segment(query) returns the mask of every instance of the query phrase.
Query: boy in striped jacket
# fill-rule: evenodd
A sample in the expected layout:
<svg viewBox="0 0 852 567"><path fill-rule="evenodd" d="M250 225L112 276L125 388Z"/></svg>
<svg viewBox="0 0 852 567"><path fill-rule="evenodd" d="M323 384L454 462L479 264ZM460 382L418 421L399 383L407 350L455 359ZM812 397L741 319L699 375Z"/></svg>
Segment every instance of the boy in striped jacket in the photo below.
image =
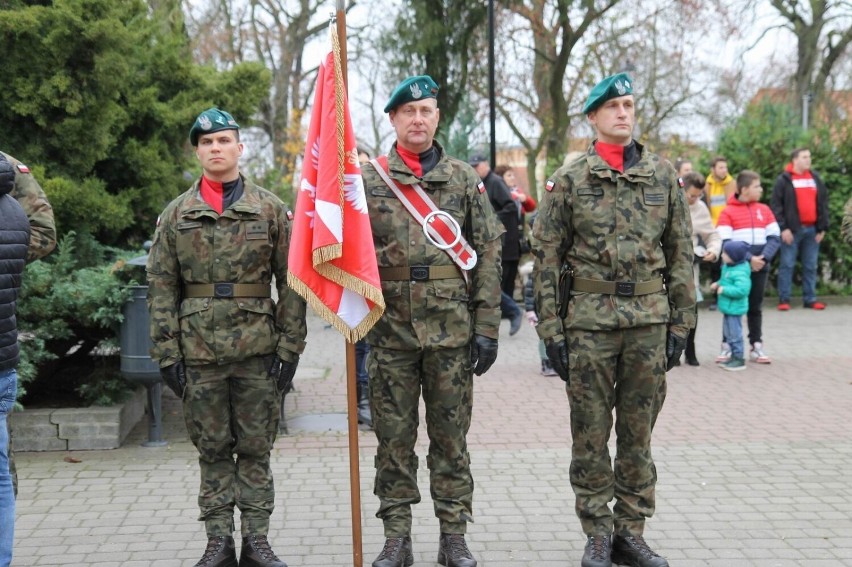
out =
<svg viewBox="0 0 852 567"><path fill-rule="evenodd" d="M751 278L752 282L747 317L751 349L750 361L762 364L768 364L772 361L763 351L762 323L762 304L769 273L769 265L780 248L780 228L769 206L759 201L763 191L759 174L750 170L743 170L736 178L737 187L736 192L729 198L728 203L718 219L717 230L723 242L730 240L743 241L750 245L751 259ZM723 342L721 352L715 362L726 363L731 357L729 345Z"/></svg>

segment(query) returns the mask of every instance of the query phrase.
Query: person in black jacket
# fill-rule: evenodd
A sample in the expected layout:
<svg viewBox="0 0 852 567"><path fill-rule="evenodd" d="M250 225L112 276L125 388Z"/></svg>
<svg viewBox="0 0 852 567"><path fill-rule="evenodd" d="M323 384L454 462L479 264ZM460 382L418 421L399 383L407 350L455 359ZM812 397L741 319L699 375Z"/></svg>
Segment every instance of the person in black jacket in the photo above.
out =
<svg viewBox="0 0 852 567"><path fill-rule="evenodd" d="M520 329L523 318L523 312L514 300L513 294L520 256L520 227L517 206L511 195L511 191L499 175L494 173L485 157L481 155L475 155L467 161L476 171L483 183L491 203L499 219L505 227L506 231L503 237L502 259L501 298L501 308L502 318L510 319L510 335L516 334Z"/></svg>
<svg viewBox="0 0 852 567"><path fill-rule="evenodd" d="M30 238L27 262L32 262L48 255L56 246L57 237L53 209L46 196L44 191L36 180L29 167L12 156L0 151L0 161L5 162L4 171L12 167L12 187L9 193L19 204L27 217L30 228ZM8 451L10 472L15 495L17 496L17 470L15 464L14 453L10 444ZM12 420L7 420L8 427Z"/></svg>
<svg viewBox="0 0 852 567"><path fill-rule="evenodd" d="M13 165L0 153L0 527L0 565L11 564L15 514L15 498L9 467L9 444L7 424L7 417L16 399L17 376L16 369L19 357L16 317L16 303L20 288L23 270L26 263L30 234L29 221L21 206L10 194L14 187L15 173Z"/></svg>
<svg viewBox="0 0 852 567"><path fill-rule="evenodd" d="M781 231L780 262L777 279L779 299L778 311L786 311L790 309L792 278L797 258L801 260L802 270L803 305L806 309L823 310L827 306L816 298L816 286L819 246L829 226L829 212L827 188L819 175L811 169L811 152L806 148L797 148L791 152L791 161L777 179L772 192L770 206Z"/></svg>

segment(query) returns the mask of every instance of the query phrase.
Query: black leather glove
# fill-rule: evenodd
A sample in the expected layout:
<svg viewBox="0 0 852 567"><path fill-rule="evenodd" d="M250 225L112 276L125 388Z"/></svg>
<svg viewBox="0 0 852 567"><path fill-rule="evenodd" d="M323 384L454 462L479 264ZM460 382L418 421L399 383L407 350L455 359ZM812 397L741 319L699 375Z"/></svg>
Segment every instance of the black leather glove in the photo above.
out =
<svg viewBox="0 0 852 567"><path fill-rule="evenodd" d="M569 383L568 352L567 342L563 339L554 340L552 339L545 342L545 348L547 356L553 368L564 382Z"/></svg>
<svg viewBox="0 0 852 567"><path fill-rule="evenodd" d="M670 331L667 334L666 353L667 360L666 369L668 371L670 370L676 365L685 349L687 342L687 337L681 337Z"/></svg>
<svg viewBox="0 0 852 567"><path fill-rule="evenodd" d="M14 188L15 174L15 170L11 163L0 153L0 196L9 193Z"/></svg>
<svg viewBox="0 0 852 567"><path fill-rule="evenodd" d="M161 376L164 382L178 397L182 399L186 385L186 376L185 367L183 361L180 361L169 366L164 367L160 369Z"/></svg>
<svg viewBox="0 0 852 567"><path fill-rule="evenodd" d="M497 358L498 346L498 341L494 339L477 334L475 334L474 339L471 343L471 360L474 374L479 376L485 373L493 364Z"/></svg>
<svg viewBox="0 0 852 567"><path fill-rule="evenodd" d="M282 394L288 393L292 388L292 384L299 361L298 355L295 360L291 362L283 360L275 354L269 372L269 376L276 381L278 391Z"/></svg>

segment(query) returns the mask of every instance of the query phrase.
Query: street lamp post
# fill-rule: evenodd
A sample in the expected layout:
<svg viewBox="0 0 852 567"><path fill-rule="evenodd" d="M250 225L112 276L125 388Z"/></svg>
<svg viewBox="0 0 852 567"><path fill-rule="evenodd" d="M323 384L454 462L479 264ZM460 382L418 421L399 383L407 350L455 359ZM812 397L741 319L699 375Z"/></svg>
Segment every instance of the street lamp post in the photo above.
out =
<svg viewBox="0 0 852 567"><path fill-rule="evenodd" d="M813 94L809 92L802 94L802 126L803 130L807 131L808 127L809 117L809 105L813 98Z"/></svg>
<svg viewBox="0 0 852 567"><path fill-rule="evenodd" d="M495 80L495 52L494 48L495 42L494 9L494 0L488 0L488 41L489 45L488 56L489 98L489 102L490 112L489 116L490 130L490 149L489 158L491 169L496 168L496 113Z"/></svg>

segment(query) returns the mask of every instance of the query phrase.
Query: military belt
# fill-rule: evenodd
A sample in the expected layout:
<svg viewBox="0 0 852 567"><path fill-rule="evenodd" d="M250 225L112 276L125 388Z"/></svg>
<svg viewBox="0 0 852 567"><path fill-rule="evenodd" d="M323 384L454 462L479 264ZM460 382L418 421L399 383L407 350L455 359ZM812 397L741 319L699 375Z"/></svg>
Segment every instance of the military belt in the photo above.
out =
<svg viewBox="0 0 852 567"><path fill-rule="evenodd" d="M606 294L622 296L628 297L641 295L645 295L658 292L664 289L663 279L659 278L654 280L642 282L620 281L605 281L574 277L573 279L572 290L582 292Z"/></svg>
<svg viewBox="0 0 852 567"><path fill-rule="evenodd" d="M456 265L441 265L439 266L415 266L393 267L380 267L379 270L380 279L384 281L401 281L403 280L422 281L442 279L463 278L462 274Z"/></svg>
<svg viewBox="0 0 852 567"><path fill-rule="evenodd" d="M211 284L185 284L183 287L183 298L197 298L208 297L217 298L250 297L267 298L271 297L271 288L269 284L250 284L228 283L215 283Z"/></svg>

